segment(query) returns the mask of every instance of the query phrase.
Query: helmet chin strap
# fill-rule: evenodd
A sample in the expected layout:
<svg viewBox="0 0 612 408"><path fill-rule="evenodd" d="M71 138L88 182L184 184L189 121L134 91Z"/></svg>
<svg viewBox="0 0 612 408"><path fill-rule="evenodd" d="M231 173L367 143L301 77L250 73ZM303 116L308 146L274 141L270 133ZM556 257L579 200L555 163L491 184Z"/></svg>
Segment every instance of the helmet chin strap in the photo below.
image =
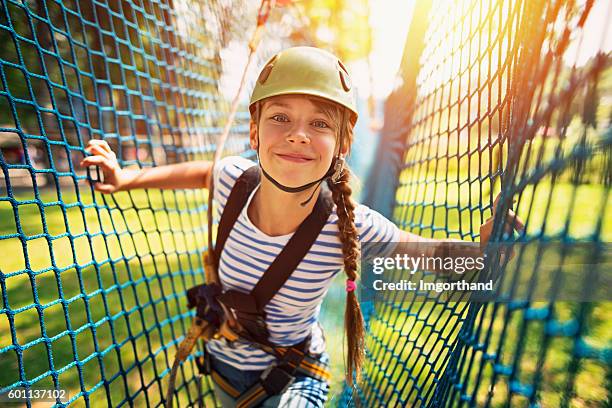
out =
<svg viewBox="0 0 612 408"><path fill-rule="evenodd" d="M296 193L304 191L317 184L329 177L333 174L334 165L338 158L337 156L332 160L332 164L329 169L324 176L317 180L308 183L298 187L292 187L286 186L280 183L273 178L263 167L260 159L260 166L262 170L263 175L274 185L281 190L287 192L292 193Z"/></svg>
<svg viewBox="0 0 612 408"><path fill-rule="evenodd" d="M342 139L340 142L340 147L337 156L333 158L332 162L327 172L321 178L298 187L291 187L283 185L276 180L265 170L259 157L259 139L258 142L256 151L259 160L259 164L263 174L272 184L281 190L290 193L298 193L306 190L316 185L317 187L313 189L309 197L306 201L299 203L302 207L306 206L312 199L319 185L327 178L331 178L332 182L337 183L343 173L345 160L341 155L342 147Z"/></svg>

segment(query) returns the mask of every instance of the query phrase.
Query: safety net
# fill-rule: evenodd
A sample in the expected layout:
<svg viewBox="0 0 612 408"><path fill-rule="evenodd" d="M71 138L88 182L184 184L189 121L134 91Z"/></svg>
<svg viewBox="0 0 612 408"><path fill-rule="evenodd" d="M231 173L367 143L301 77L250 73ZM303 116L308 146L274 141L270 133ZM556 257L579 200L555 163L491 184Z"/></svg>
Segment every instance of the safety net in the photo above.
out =
<svg viewBox="0 0 612 408"><path fill-rule="evenodd" d="M612 238L611 207L609 200L612 165L612 86L612 74L609 38L610 6L607 1L492 1L416 2L396 86L385 103L385 119L377 159L378 164L370 178L367 203L380 209L404 229L429 237L479 240L479 227L490 214L495 196L502 191L492 238L503 243L517 238L503 235L500 220L512 205L527 226L519 241L605 244ZM557 295L553 287L546 298L532 296L531 290L511 302L498 301L485 303L449 300L444 294L414 291L382 291L363 306L368 312L368 353L364 379L358 388L345 390L342 405L358 402L363 406L602 406L610 401L611 303L554 301ZM590 281L587 269L573 283L579 290ZM535 277L541 272L535 264L522 266Z"/></svg>
<svg viewBox="0 0 612 408"><path fill-rule="evenodd" d="M68 389L69 401L58 405L113 406L162 406L176 347L190 325L193 313L186 308L185 290L204 281L200 255L206 246L206 191L129 191L108 196L95 193L85 180L101 178L95 169L79 169L88 140L104 139L112 146L122 166L146 167L212 157L245 61L241 57L254 26L258 2L242 1L136 0L1 1L0 6L0 295L0 394L19 387ZM432 13L427 2L417 2L405 47L398 85L386 102L378 164L368 184L369 204L385 213L405 229L426 236L478 240L478 226L491 212L493 198L498 191L518 198L515 208L528 225L523 240L610 241L609 185L612 180L610 53L596 53L606 35L584 28L610 25L606 1L546 2L493 1L438 1ZM398 294L362 304L370 332L364 381L354 390L345 389L339 405L360 402L365 406L544 405L604 405L610 390L610 314L605 304L560 302L472 303ZM181 366L176 387L176 406L213 405L210 379L198 376L193 358L201 354L199 349ZM275 51L291 43L291 26L304 17L283 16L269 22L254 68ZM248 113L241 107L226 146L226 154L247 154ZM503 201L498 215L511 205Z"/></svg>
<svg viewBox="0 0 612 408"><path fill-rule="evenodd" d="M201 254L206 247L206 190L175 191L143 190L122 192L109 196L95 193L85 179L100 180L96 170L79 168L89 139L106 139L122 166L146 167L197 159L211 159L239 82L250 33L254 30L259 4L252 2L157 0L131 1L5 1L0 2L0 243L0 394L17 387L68 390L69 398L65 405L108 406L162 406L167 385L166 380L178 344L190 325L194 311L187 311L185 290L204 281ZM208 377L198 377L192 356L179 371L176 390L178 406L213 403ZM239 110L226 146L226 154L247 154L248 113L244 105ZM287 23L273 18L257 55L259 61L279 49L288 36Z"/></svg>

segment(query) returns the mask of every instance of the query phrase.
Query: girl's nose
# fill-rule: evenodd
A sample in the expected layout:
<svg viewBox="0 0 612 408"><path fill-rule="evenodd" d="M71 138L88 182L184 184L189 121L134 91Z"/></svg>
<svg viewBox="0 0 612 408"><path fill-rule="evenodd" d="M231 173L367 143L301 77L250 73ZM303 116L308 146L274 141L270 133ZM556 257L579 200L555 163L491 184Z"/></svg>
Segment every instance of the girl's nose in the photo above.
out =
<svg viewBox="0 0 612 408"><path fill-rule="evenodd" d="M286 140L291 143L309 144L310 140L305 131L300 127L295 127L290 133L287 137Z"/></svg>

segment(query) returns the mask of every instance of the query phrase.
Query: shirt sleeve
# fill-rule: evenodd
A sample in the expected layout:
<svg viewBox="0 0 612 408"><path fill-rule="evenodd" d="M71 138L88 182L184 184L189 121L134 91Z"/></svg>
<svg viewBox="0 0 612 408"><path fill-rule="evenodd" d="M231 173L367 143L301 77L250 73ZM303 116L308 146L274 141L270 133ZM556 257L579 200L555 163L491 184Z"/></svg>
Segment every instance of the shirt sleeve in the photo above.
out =
<svg viewBox="0 0 612 408"><path fill-rule="evenodd" d="M218 161L213 170L214 195L213 199L217 204L217 216L222 213L230 193L237 179L249 168L257 163L239 156L228 156Z"/></svg>
<svg viewBox="0 0 612 408"><path fill-rule="evenodd" d="M383 257L390 256L394 251L396 246L400 239L401 230L395 224L376 211L369 208L363 205L359 205L355 210L355 220L359 236L363 258L369 260L375 257Z"/></svg>

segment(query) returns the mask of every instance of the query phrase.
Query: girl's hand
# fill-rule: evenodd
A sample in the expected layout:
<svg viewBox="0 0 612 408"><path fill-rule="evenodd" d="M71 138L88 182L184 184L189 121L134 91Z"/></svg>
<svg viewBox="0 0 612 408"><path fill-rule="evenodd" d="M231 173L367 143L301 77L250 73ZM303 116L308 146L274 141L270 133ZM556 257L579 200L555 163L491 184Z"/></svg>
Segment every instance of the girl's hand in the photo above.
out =
<svg viewBox="0 0 612 408"><path fill-rule="evenodd" d="M101 168L104 177L103 182L96 182L93 186L96 191L107 194L119 191L127 185L127 175L125 171L121 169L116 156L106 141L100 140L90 140L85 150L91 154L80 162L81 167L96 166Z"/></svg>
<svg viewBox="0 0 612 408"><path fill-rule="evenodd" d="M480 246L482 252L488 243L493 229L493 223L498 203L501 193L495 198L492 208L492 215L480 226ZM510 209L508 212L505 222L504 228L504 232L511 235L515 229L517 231L521 234L524 230L524 222Z"/></svg>

